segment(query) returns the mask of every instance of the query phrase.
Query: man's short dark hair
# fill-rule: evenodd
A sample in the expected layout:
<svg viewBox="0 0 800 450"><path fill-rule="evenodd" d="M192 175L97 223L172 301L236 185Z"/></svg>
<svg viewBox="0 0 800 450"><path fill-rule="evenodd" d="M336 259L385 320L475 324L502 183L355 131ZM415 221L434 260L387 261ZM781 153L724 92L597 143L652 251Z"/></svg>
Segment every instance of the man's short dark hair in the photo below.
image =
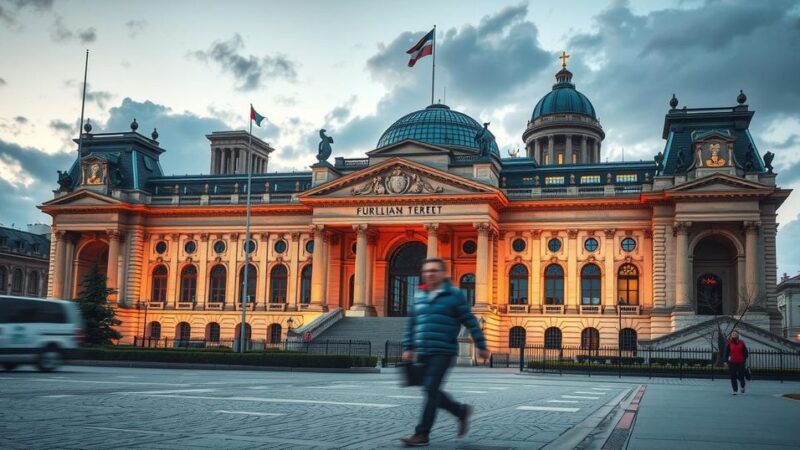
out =
<svg viewBox="0 0 800 450"><path fill-rule="evenodd" d="M428 263L435 263L439 265L442 271L446 271L447 269L445 261L442 259L437 257L433 257L431 258L427 258L423 260L420 267L421 267Z"/></svg>

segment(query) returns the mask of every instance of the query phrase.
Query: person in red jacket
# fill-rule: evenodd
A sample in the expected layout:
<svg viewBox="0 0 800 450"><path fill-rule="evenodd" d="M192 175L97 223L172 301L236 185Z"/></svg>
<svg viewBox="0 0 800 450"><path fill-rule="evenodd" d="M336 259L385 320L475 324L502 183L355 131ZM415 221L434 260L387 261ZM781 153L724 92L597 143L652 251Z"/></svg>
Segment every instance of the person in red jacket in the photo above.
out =
<svg viewBox="0 0 800 450"><path fill-rule="evenodd" d="M738 387L737 380L741 387L741 393L745 394L745 374L746 360L748 356L748 351L746 345L740 338L738 332L734 330L731 333L725 349L725 356L724 360L728 367L730 375L731 383L733 390L733 395L737 395Z"/></svg>

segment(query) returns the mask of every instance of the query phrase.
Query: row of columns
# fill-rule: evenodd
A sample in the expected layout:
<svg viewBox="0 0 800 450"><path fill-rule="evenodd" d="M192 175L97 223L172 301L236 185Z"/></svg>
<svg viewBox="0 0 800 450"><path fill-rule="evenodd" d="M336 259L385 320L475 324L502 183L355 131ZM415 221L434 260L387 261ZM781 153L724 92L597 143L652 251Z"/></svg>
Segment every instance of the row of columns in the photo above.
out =
<svg viewBox="0 0 800 450"><path fill-rule="evenodd" d="M217 148L212 150L211 169L211 174L241 174L245 173L252 168L252 173L265 173L267 170L268 160L257 155L250 155L249 163L246 156L248 152L245 149Z"/></svg>
<svg viewBox="0 0 800 450"><path fill-rule="evenodd" d="M674 224L674 229L676 237L675 304L676 309L686 311L694 309L692 298L693 289L692 268L689 259L689 235L692 225L691 221L679 221ZM743 223L745 231L745 269L744 292L739 293L744 297L740 300L758 301L764 291L759 274L758 235L760 226L759 222L748 221Z"/></svg>
<svg viewBox="0 0 800 450"><path fill-rule="evenodd" d="M573 134L565 135L566 142L563 164L572 164L573 154L576 154L576 163L581 164L600 162L600 142L593 140L590 144L588 136L581 136L581 146L578 155L577 150L573 148ZM540 138L534 139L534 149L533 156L540 165L553 165L557 164L555 147L554 142L556 135L549 135L547 138L547 144L544 148L540 143Z"/></svg>

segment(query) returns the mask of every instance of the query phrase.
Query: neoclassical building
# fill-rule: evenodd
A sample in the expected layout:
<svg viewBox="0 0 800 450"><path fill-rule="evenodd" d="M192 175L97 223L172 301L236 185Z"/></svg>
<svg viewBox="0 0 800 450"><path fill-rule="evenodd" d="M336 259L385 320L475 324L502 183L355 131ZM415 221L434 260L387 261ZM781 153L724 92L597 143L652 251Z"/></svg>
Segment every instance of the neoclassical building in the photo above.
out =
<svg viewBox="0 0 800 450"><path fill-rule="evenodd" d="M28 232L12 228L0 227L0 295L4 294L18 296L44 297L47 293L47 276L50 259L48 254L50 247L50 229L47 225L36 224L28 226Z"/></svg>
<svg viewBox="0 0 800 450"><path fill-rule="evenodd" d="M734 107L681 108L673 95L661 131L665 148L653 150L654 160L642 162L602 162L604 131L589 99L578 91L566 67L556 74L556 84L535 106L528 124L520 124L526 154L503 158L487 125L439 103L403 116L382 132L375 148L358 159L335 157L331 163L323 153L307 172L268 173L271 146L255 137L248 159L248 134L239 130L207 134L210 144L210 174L166 176L158 159L164 151L155 132L149 137L138 133L136 121L127 132L92 134L88 127L82 137L82 150L54 198L40 207L53 218L48 296L75 298L83 273L95 264L102 267L118 294L113 297L125 343L138 336L215 340L233 337L240 323L245 252L249 252L247 332L254 339L283 340L290 326L315 331L345 317L405 315L419 280L420 260L434 255L446 260L453 282L462 288L481 319L493 350L521 342L548 345L613 345L658 340L713 318L748 311L744 321L768 334L782 332L776 297L776 211L791 192L776 186L769 152L763 157L748 130L753 114L741 92ZM252 201L252 236L245 242L245 202ZM246 171L254 173L248 189Z"/></svg>

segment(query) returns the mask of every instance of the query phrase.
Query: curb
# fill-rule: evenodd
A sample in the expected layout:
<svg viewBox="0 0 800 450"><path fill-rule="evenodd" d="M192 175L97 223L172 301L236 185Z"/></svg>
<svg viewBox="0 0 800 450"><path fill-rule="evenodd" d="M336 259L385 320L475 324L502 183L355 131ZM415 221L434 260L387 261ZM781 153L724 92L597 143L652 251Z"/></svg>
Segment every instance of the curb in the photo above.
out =
<svg viewBox="0 0 800 450"><path fill-rule="evenodd" d="M346 368L313 368L291 367L260 366L192 363L176 363L133 361L80 360L70 360L65 365L97 367L115 367L138 368L173 369L227 370L267 371L288 372L302 372L335 373L378 374L382 372L379 368L364 367Z"/></svg>

